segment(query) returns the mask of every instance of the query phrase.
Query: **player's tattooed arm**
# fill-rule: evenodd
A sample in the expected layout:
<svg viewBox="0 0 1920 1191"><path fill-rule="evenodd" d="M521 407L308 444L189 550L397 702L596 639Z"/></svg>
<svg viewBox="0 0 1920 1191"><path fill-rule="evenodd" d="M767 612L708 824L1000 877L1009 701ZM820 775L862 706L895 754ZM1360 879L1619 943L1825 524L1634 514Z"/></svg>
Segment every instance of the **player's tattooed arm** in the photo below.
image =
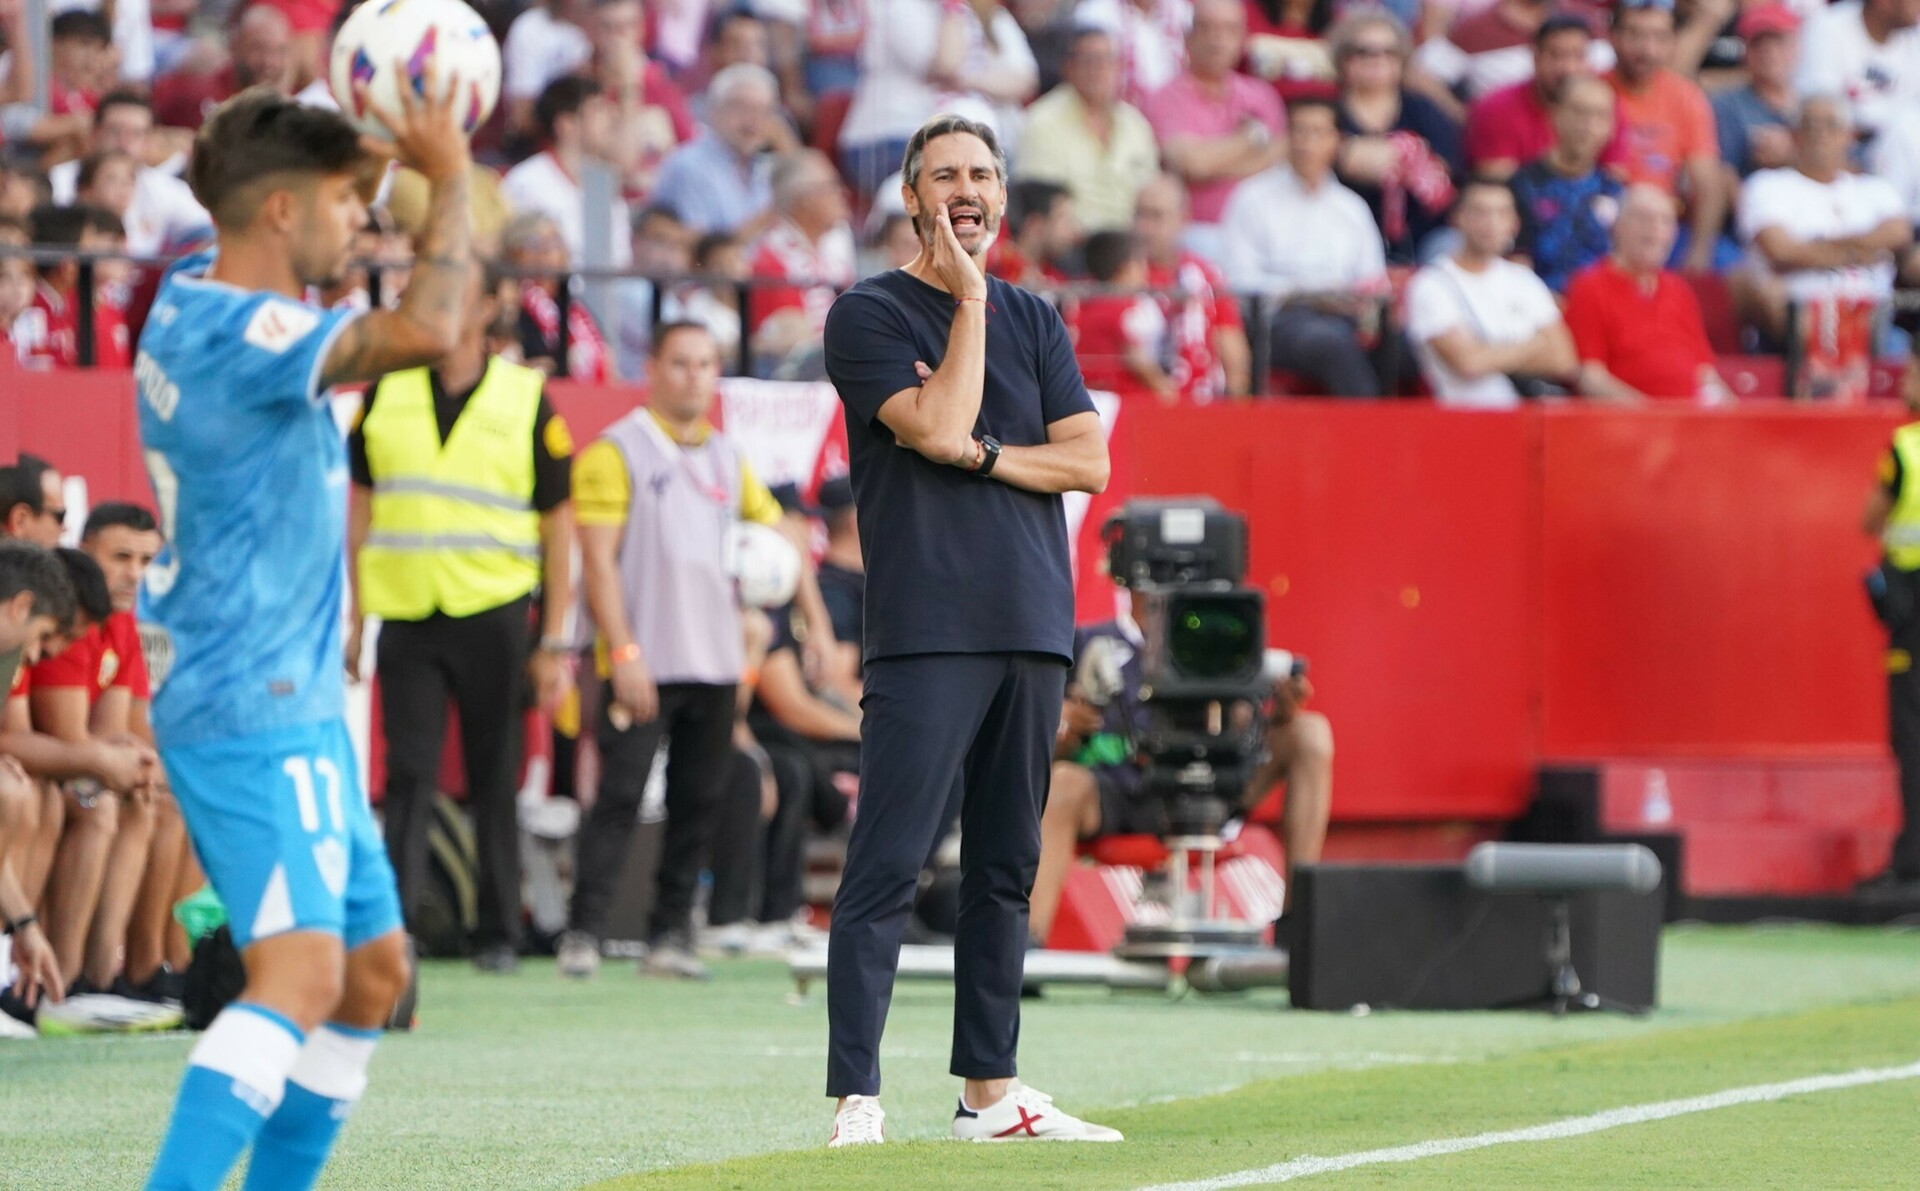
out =
<svg viewBox="0 0 1920 1191"><path fill-rule="evenodd" d="M395 309L371 311L348 326L336 340L321 371L324 385L372 381L391 371L433 364L452 349L460 333L471 266L469 195L471 160L467 138L456 110L456 96L463 92L456 77L444 90L439 87L435 66L430 62L423 93L400 87L401 109L397 114L371 105L393 134L391 145L366 141L369 152L394 155L400 164L421 173L429 183L429 207L408 286Z"/></svg>
<svg viewBox="0 0 1920 1191"><path fill-rule="evenodd" d="M324 385L374 381L389 372L434 363L450 351L460 334L464 301L472 266L468 212L469 177L465 174L432 182L427 225L423 232L407 287L395 309L370 311L349 325L334 343L322 372Z"/></svg>

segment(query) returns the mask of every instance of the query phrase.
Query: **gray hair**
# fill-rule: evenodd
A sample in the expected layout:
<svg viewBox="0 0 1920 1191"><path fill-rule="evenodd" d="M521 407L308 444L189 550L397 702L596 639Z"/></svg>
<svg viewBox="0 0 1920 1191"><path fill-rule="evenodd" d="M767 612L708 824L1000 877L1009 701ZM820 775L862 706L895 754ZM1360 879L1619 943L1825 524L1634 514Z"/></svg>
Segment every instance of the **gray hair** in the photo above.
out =
<svg viewBox="0 0 1920 1191"><path fill-rule="evenodd" d="M1817 91L1800 97L1794 117L1793 126L1796 131L1803 129L1809 109L1817 105L1830 105L1840 119L1850 128L1856 127L1852 104L1845 95L1832 92Z"/></svg>
<svg viewBox="0 0 1920 1191"><path fill-rule="evenodd" d="M1362 31L1368 28L1377 27L1389 30L1395 38L1398 56L1404 61L1411 54L1412 44L1408 28L1392 11L1380 6L1369 4L1348 10L1324 36L1336 63L1342 61L1351 54L1355 40Z"/></svg>
<svg viewBox="0 0 1920 1191"><path fill-rule="evenodd" d="M837 173L831 160L823 152L813 149L802 149L780 155L774 162L771 173L771 184L776 208L786 212L804 191L812 173L822 171L837 178Z"/></svg>
<svg viewBox="0 0 1920 1191"><path fill-rule="evenodd" d="M928 142L948 135L967 134L979 138L990 149L1002 186L1007 182L1008 168L1005 155L991 126L955 113L944 113L935 116L920 127L909 140L903 160L902 181L909 189L916 186L922 171L925 148Z"/></svg>
<svg viewBox="0 0 1920 1191"><path fill-rule="evenodd" d="M501 235L502 252L509 253L519 251L528 247L535 241L551 234L559 234L558 223L546 214L536 211L528 211L516 215L508 222Z"/></svg>
<svg viewBox="0 0 1920 1191"><path fill-rule="evenodd" d="M777 99L779 95L779 85L775 76L764 67L750 63L735 63L716 73L709 82L709 100L714 103L725 102L747 88L757 88L770 98Z"/></svg>

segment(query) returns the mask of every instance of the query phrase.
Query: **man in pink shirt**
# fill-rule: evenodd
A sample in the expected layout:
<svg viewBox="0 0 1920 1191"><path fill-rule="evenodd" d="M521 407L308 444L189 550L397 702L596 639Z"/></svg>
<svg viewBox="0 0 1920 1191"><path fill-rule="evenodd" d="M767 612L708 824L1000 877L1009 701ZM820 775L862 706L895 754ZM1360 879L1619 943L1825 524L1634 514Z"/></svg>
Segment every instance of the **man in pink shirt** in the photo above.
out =
<svg viewBox="0 0 1920 1191"><path fill-rule="evenodd" d="M1523 165L1544 155L1556 140L1550 113L1569 78L1591 73L1590 54L1594 32L1584 16L1560 12L1545 19L1533 36L1533 78L1487 94L1470 107L1465 130L1465 154L1473 174L1508 179ZM1623 151L1617 136L1602 154L1601 164L1615 164Z"/></svg>
<svg viewBox="0 0 1920 1191"><path fill-rule="evenodd" d="M1165 164L1188 185L1192 222L1188 232L1189 244L1196 251L1217 261L1218 225L1230 194L1240 181L1285 160L1284 111L1272 86L1235 70L1246 41L1246 12L1239 0L1197 0L1188 39L1188 69L1147 100L1144 110L1160 143Z"/></svg>

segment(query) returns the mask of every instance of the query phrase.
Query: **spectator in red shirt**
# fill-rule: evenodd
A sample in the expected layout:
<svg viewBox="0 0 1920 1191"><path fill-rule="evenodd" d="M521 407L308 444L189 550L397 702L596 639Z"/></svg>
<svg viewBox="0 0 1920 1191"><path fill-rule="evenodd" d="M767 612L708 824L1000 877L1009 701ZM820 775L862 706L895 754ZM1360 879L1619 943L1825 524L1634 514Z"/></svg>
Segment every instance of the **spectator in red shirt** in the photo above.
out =
<svg viewBox="0 0 1920 1191"><path fill-rule="evenodd" d="M20 316L32 306L35 292L35 281L31 262L24 256L0 255L0 371L19 361L20 354L13 338L13 326ZM26 248L31 240L24 223L7 216L0 216L0 252L10 248Z"/></svg>
<svg viewBox="0 0 1920 1191"><path fill-rule="evenodd" d="M1184 248L1182 240L1187 224L1187 196L1183 184L1171 174L1158 174L1143 187L1136 201L1133 229L1147 257L1147 284L1159 292L1168 319L1171 376L1185 398L1200 405L1226 395L1244 397L1249 391L1251 353L1239 302L1214 264Z"/></svg>
<svg viewBox="0 0 1920 1191"><path fill-rule="evenodd" d="M115 64L109 23L100 13L73 8L54 17L50 23L50 55L48 112L57 116L91 114L100 95L114 84Z"/></svg>
<svg viewBox="0 0 1920 1191"><path fill-rule="evenodd" d="M1009 188L1008 203L1001 237L987 250L986 272L1010 283L1033 289L1045 288L1064 280L1063 262L1079 246L1081 231L1070 190L1057 183L1030 179L1013 183Z"/></svg>
<svg viewBox="0 0 1920 1191"><path fill-rule="evenodd" d="M63 548L58 552L78 595L77 634L61 652L32 666L29 697L33 730L72 746L130 744L141 750L141 780L126 789L109 791L93 780L69 781L65 793L66 829L54 862L46 891L47 933L63 973L75 977L68 996L107 991L111 987L133 902L137 895L153 830L152 790L160 771L151 748L131 736L133 702L150 696L146 669L131 614L115 619L109 586L101 567L83 551Z"/></svg>
<svg viewBox="0 0 1920 1191"><path fill-rule="evenodd" d="M857 270L857 246L849 219L850 205L845 185L831 160L818 150L804 150L783 156L774 164L772 184L777 221L754 245L750 268L753 277L788 284L755 288L749 298L749 332L756 357L768 362L768 374L780 380L818 380L826 378L821 350L826 315L838 292L854 284Z"/></svg>
<svg viewBox="0 0 1920 1191"><path fill-rule="evenodd" d="M1139 290L1147 284L1147 259L1143 248L1132 232L1108 231L1089 236L1085 248L1087 267L1094 281L1110 291L1084 296L1069 305L1065 322L1088 389L1109 390L1129 400L1152 396L1165 406L1177 403L1181 392L1162 363L1166 345L1167 319L1156 298Z"/></svg>
<svg viewBox="0 0 1920 1191"><path fill-rule="evenodd" d="M38 266L39 281L31 308L15 323L14 336L23 363L39 368L71 368L81 366L78 310L80 265L72 260ZM99 208L43 206L35 211L32 224L36 244L73 247L82 252L118 252L124 250L124 229L117 217ZM96 367L131 367L131 343L124 312L126 270L122 261L95 265L93 305L93 361Z"/></svg>
<svg viewBox="0 0 1920 1191"><path fill-rule="evenodd" d="M1189 187L1193 225L1189 231L1189 245L1218 263L1219 223L1231 193L1240 182L1285 160L1284 109L1272 86L1236 70L1246 42L1247 14L1240 0L1199 0L1194 9L1188 43L1188 70L1147 100L1143 109L1159 139L1165 165Z"/></svg>
<svg viewBox="0 0 1920 1191"><path fill-rule="evenodd" d="M503 252L508 267L522 271L520 286L521 300L518 323L523 361L527 366L582 382L600 384L613 380L610 354L598 324L584 302L572 294L566 315L565 370L561 369L562 341L559 294L570 282L566 274L569 258L567 246L554 220L537 212L515 216L503 234Z"/></svg>
<svg viewBox="0 0 1920 1191"><path fill-rule="evenodd" d="M1550 113L1570 78L1593 73L1589 58L1593 41L1592 27L1583 15L1559 14L1546 18L1533 35L1533 78L1489 93L1470 107L1465 132L1465 152L1469 169L1475 175L1504 179L1510 177L1523 165L1544 155L1556 139ZM1621 155L1617 140L1600 159L1609 165Z"/></svg>
<svg viewBox="0 0 1920 1191"><path fill-rule="evenodd" d="M152 96L155 121L164 126L197 130L214 107L233 95L254 85L267 85L288 96L295 92L296 66L292 47L293 29L286 16L276 8L259 3L242 9L229 36L227 64L213 71L181 69L157 79Z"/></svg>
<svg viewBox="0 0 1920 1191"><path fill-rule="evenodd" d="M1695 294L1682 277L1665 269L1678 232L1674 199L1656 187L1643 183L1629 187L1614 225L1612 254L1576 276L1569 286L1564 314L1580 361L1577 386L1585 396L1602 400L1635 402L1651 398L1692 398L1711 405L1731 400L1730 392L1718 374Z"/></svg>
<svg viewBox="0 0 1920 1191"><path fill-rule="evenodd" d="M1670 193L1686 195L1689 233L1685 250L1685 268L1696 273L1711 270L1728 210L1728 191L1721 167L1713 114L1701 87L1670 69L1675 43L1673 0L1624 0L1614 14L1613 41L1619 63L1608 79L1618 95L1620 127L1626 150L1623 164L1629 181L1651 183Z"/></svg>
<svg viewBox="0 0 1920 1191"><path fill-rule="evenodd" d="M593 0L587 29L593 45L593 74L616 109L614 144L610 156L621 172L627 194L643 195L651 191L656 174L667 154L677 145L691 140L698 130L685 97L662 64L650 58L644 50L646 15L640 0Z"/></svg>

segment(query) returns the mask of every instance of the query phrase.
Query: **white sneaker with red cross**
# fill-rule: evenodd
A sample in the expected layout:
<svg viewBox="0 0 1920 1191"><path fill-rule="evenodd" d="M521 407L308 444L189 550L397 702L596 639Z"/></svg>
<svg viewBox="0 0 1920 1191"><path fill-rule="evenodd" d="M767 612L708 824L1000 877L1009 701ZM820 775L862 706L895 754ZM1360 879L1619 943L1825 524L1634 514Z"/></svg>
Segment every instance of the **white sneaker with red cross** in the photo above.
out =
<svg viewBox="0 0 1920 1191"><path fill-rule="evenodd" d="M1083 1121L1055 1107L1051 1097L1025 1085L1016 1079L1002 1098L992 1106L976 1110L969 1107L962 1095L952 1123L952 1134L955 1139L985 1142L1038 1140L1044 1141L1120 1142L1124 1135L1113 1129Z"/></svg>
<svg viewBox="0 0 1920 1191"><path fill-rule="evenodd" d="M849 1095L835 1113L833 1132L828 1143L829 1149L856 1145L879 1144L884 1141L884 1113L877 1098L859 1095Z"/></svg>

